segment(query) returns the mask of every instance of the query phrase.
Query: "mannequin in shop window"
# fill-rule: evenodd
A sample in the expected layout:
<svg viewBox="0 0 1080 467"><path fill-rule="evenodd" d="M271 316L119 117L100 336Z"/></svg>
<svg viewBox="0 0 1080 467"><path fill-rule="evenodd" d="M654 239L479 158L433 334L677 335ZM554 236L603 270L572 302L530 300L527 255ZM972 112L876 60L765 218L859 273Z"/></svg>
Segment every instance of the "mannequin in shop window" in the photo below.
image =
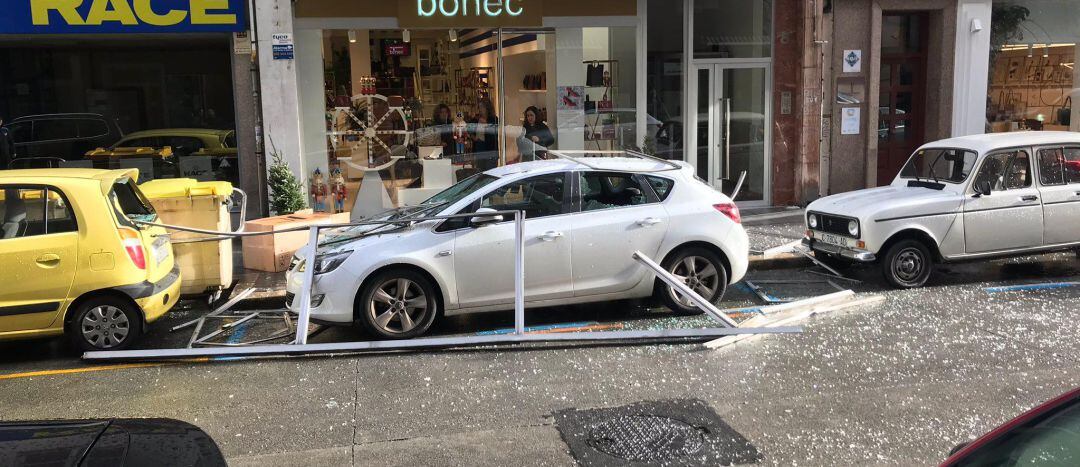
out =
<svg viewBox="0 0 1080 467"><path fill-rule="evenodd" d="M539 109L534 106L529 106L524 112L522 141L518 143L521 154L521 161L526 162L540 159L545 149L550 148L554 142L554 138L549 128L542 120Z"/></svg>
<svg viewBox="0 0 1080 467"><path fill-rule="evenodd" d="M499 158L498 153L499 149L498 118L495 113L493 104L490 99L485 98L478 103L476 116L472 124L473 128L471 134L476 167L483 172L497 166Z"/></svg>

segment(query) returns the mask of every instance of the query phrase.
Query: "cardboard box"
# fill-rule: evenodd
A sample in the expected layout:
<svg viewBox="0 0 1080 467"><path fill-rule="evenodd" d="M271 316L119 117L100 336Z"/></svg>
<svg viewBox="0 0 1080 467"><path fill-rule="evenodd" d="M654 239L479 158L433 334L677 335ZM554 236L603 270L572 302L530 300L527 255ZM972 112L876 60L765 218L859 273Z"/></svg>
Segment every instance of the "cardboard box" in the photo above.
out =
<svg viewBox="0 0 1080 467"><path fill-rule="evenodd" d="M308 242L309 233L306 229L298 231L278 233L266 235L244 237L242 241L242 251L245 268L270 272L281 272L287 270L293 254ZM326 213L314 213L307 210L292 214L252 220L245 223L245 232L275 232L300 227L322 224L349 223L349 213L330 214Z"/></svg>

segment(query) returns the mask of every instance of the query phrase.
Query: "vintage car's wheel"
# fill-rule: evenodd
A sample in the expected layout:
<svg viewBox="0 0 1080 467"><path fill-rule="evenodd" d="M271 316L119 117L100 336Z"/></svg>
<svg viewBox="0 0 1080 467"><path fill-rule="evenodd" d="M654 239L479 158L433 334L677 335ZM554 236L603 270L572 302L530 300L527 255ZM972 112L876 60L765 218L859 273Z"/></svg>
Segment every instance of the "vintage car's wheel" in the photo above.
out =
<svg viewBox="0 0 1080 467"><path fill-rule="evenodd" d="M892 245L887 251L882 262L882 269L885 279L896 288L917 288L925 284L929 278L933 269L933 258L927 246L921 242L914 240L903 240Z"/></svg>
<svg viewBox="0 0 1080 467"><path fill-rule="evenodd" d="M359 320L363 327L377 337L389 339L407 339L422 335L430 328L437 314L438 301L436 288L426 277L414 271L406 269L395 269L382 272L368 280L360 294L357 312Z"/></svg>
<svg viewBox="0 0 1080 467"><path fill-rule="evenodd" d="M72 319L68 323L66 331L71 341L76 348L83 351L104 350L121 350L127 348L139 339L142 333L142 320L140 312L133 303L116 297L104 296L89 299L78 305L73 311Z"/></svg>
<svg viewBox="0 0 1080 467"><path fill-rule="evenodd" d="M722 298L726 290L729 276L723 262L716 254L709 250L695 247L681 250L665 259L662 266L673 275L681 279L694 291L711 302L716 302ZM658 298L670 309L678 314L691 315L704 313L690 299L676 292L674 288L659 281L653 295Z"/></svg>

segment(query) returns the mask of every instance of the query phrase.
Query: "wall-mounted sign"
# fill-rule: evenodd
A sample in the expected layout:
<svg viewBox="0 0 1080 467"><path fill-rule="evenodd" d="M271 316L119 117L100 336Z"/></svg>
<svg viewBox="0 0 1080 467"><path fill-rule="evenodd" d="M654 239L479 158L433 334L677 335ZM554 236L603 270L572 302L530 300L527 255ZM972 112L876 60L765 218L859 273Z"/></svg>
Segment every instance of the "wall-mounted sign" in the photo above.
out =
<svg viewBox="0 0 1080 467"><path fill-rule="evenodd" d="M274 60L290 60L294 59L294 42L290 34L286 33L276 33L272 35L272 54Z"/></svg>
<svg viewBox="0 0 1080 467"><path fill-rule="evenodd" d="M858 107L842 107L841 134L844 135L856 135L860 134L861 118L861 109Z"/></svg>
<svg viewBox="0 0 1080 467"><path fill-rule="evenodd" d="M62 34L81 33L234 32L247 30L246 0L10 0L3 2L3 11L0 15L0 34Z"/></svg>
<svg viewBox="0 0 1080 467"><path fill-rule="evenodd" d="M253 50L248 30L234 33L233 42L234 54L239 55L245 55L249 56L253 54Z"/></svg>
<svg viewBox="0 0 1080 467"><path fill-rule="evenodd" d="M861 72L862 54L862 50L844 50L843 55L843 73L856 73Z"/></svg>
<svg viewBox="0 0 1080 467"><path fill-rule="evenodd" d="M406 43L393 43L385 46L386 55L391 56L407 56L411 55L411 49L410 44Z"/></svg>
<svg viewBox="0 0 1080 467"><path fill-rule="evenodd" d="M539 27L543 24L542 0L399 0L398 22L400 27L500 27Z"/></svg>

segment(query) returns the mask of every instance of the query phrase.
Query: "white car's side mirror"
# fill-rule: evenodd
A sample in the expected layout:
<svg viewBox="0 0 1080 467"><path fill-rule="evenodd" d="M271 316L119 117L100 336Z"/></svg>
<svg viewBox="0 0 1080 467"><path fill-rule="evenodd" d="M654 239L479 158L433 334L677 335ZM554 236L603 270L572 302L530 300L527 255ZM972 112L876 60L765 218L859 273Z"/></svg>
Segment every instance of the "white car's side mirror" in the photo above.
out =
<svg viewBox="0 0 1080 467"><path fill-rule="evenodd" d="M494 223L502 222L504 219L501 214L489 214L497 212L496 210L489 208L481 208L476 211L476 216L470 218L470 224L475 227L479 227Z"/></svg>

